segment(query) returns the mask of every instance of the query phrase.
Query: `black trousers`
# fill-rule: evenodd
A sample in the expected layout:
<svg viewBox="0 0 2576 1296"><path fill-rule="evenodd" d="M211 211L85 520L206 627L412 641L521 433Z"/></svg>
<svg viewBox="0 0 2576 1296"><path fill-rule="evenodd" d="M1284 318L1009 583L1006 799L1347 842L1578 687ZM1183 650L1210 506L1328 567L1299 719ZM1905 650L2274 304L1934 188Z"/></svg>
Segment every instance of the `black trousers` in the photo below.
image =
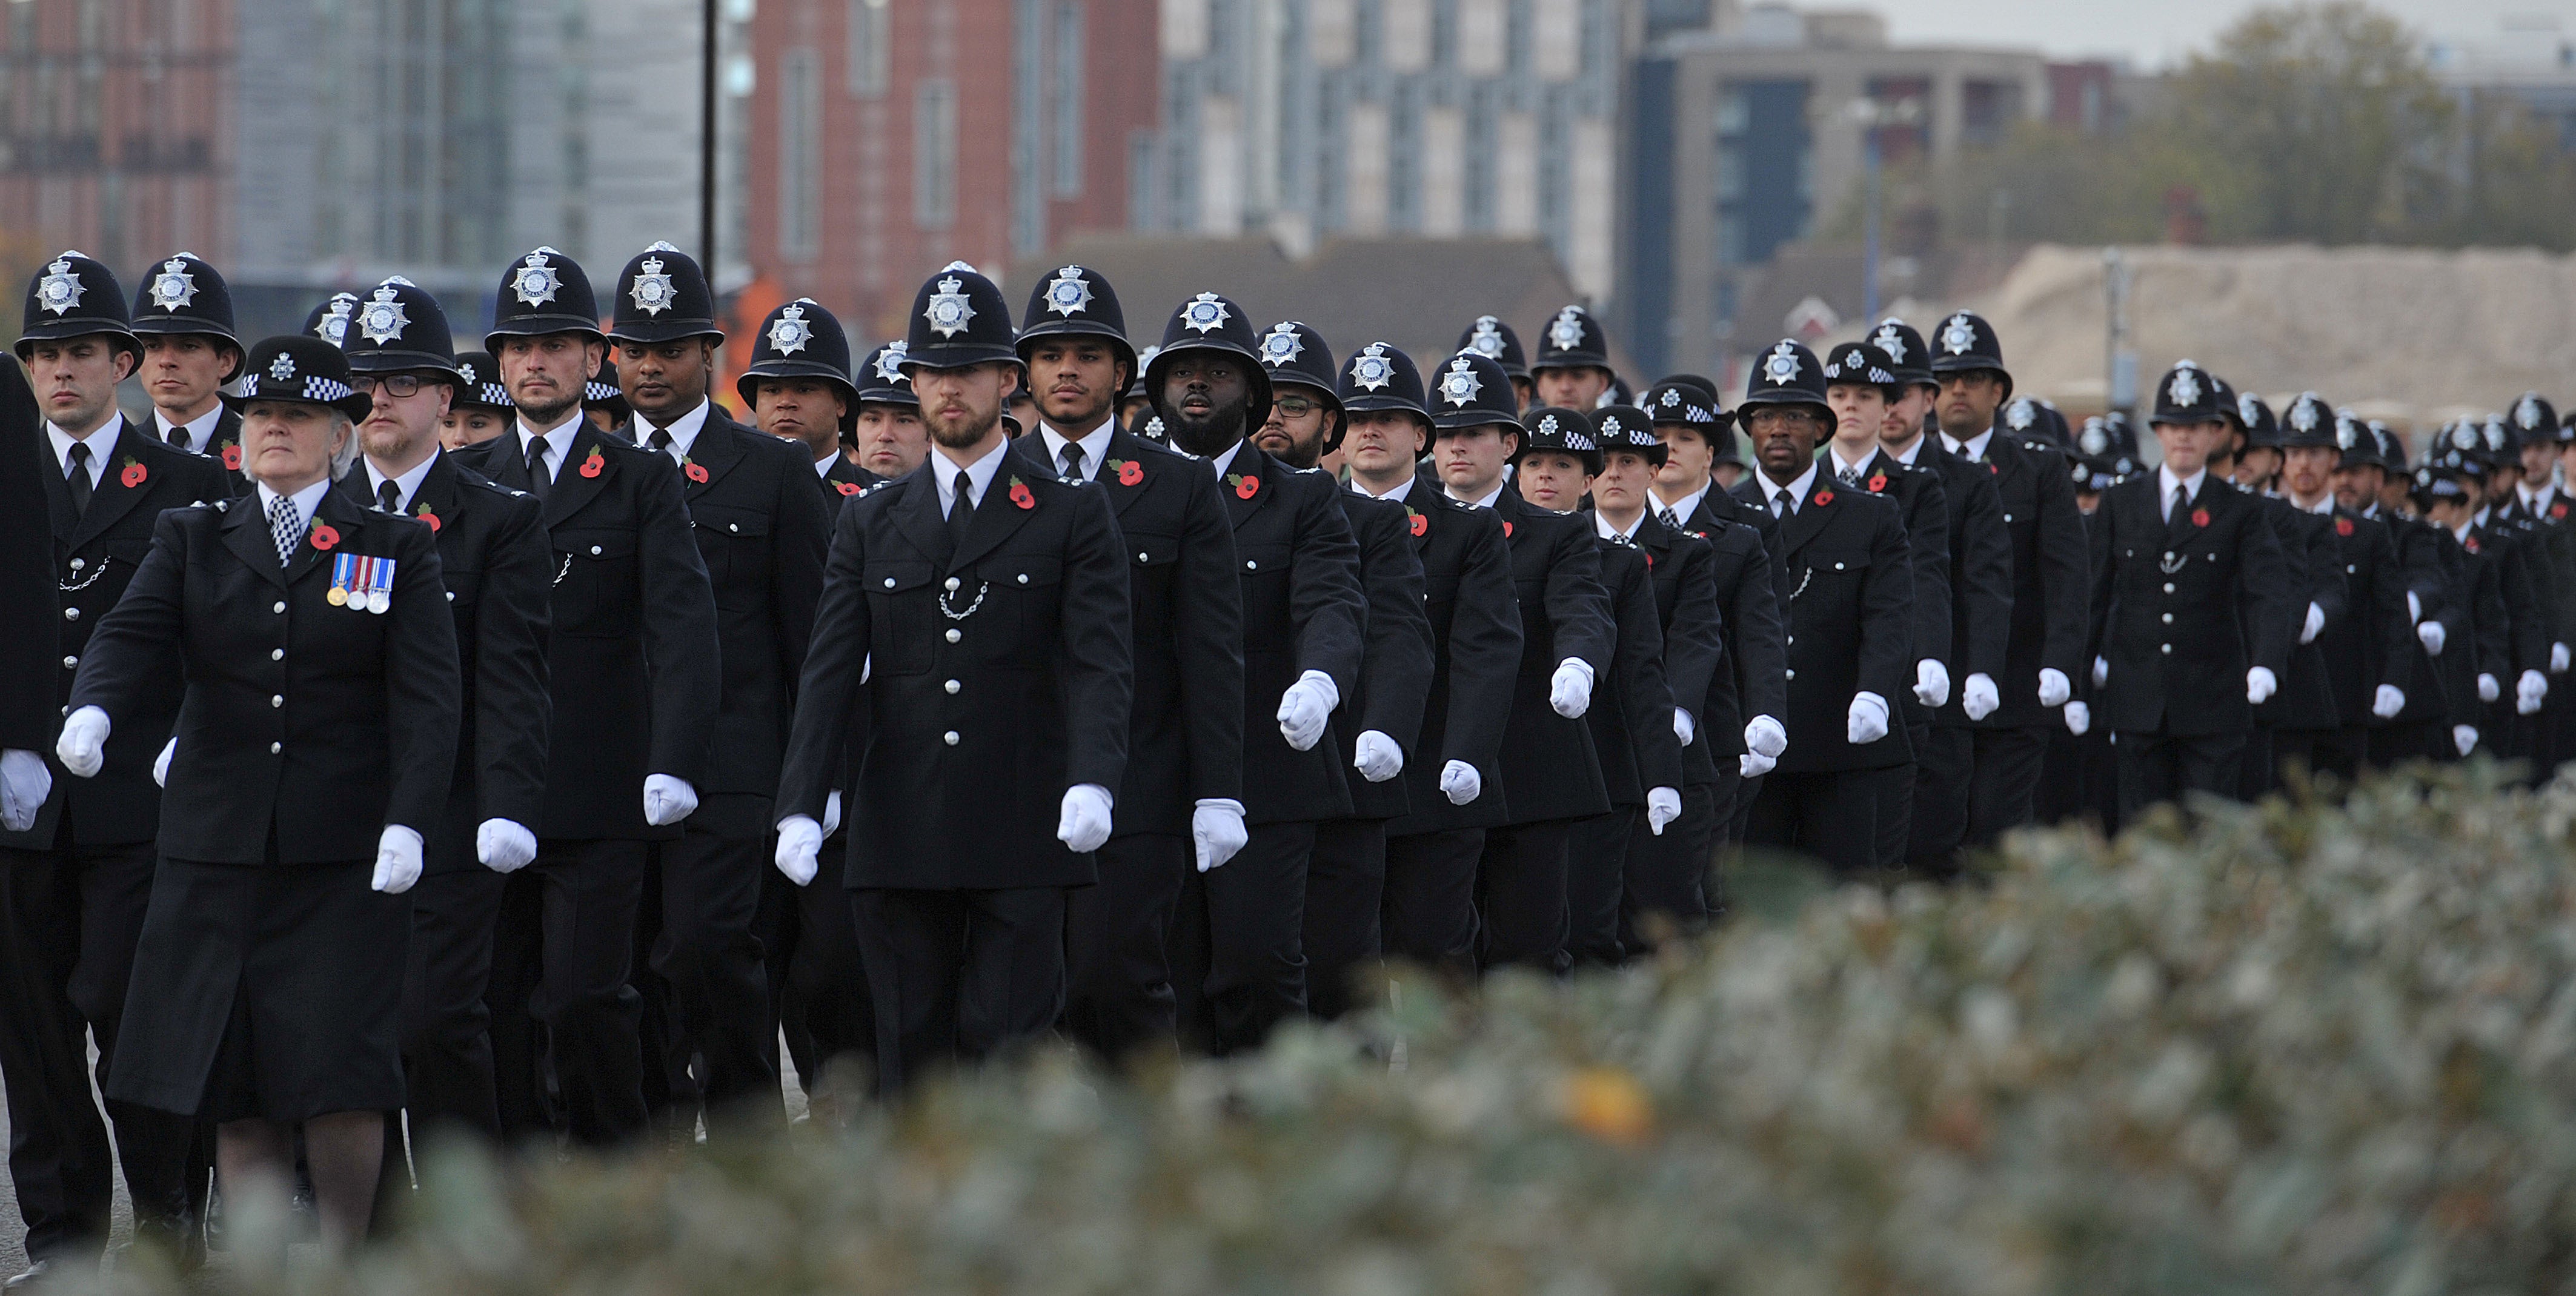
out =
<svg viewBox="0 0 2576 1296"><path fill-rule="evenodd" d="M1319 1018L1332 1019L1349 1012L1368 991L1358 981L1371 973L1382 952L1381 911L1387 871L1387 839L1384 819L1344 819L1319 823L1308 872L1303 933L1309 1011Z"/></svg>
<svg viewBox="0 0 2576 1296"><path fill-rule="evenodd" d="M1476 888L1479 864L1487 834L1485 829L1470 828L1388 836L1385 881L1380 910L1381 944L1386 956L1448 971L1462 979L1472 979L1476 970Z"/></svg>
<svg viewBox="0 0 2576 1296"><path fill-rule="evenodd" d="M1704 930L1719 905L1712 902L1718 800L1732 797L1732 775L1714 784L1686 784L1682 789L1683 813L1659 836L1639 830L1629 840L1618 913L1618 942L1624 957L1641 957L1666 935L1689 936Z"/></svg>
<svg viewBox="0 0 2576 1296"><path fill-rule="evenodd" d="M1617 806L1607 814L1575 821L1570 825L1566 854L1566 885L1567 933L1564 952L1568 965L1615 966L1628 956L1621 938L1621 916L1629 856L1639 840L1650 836L1641 806ZM1666 825L1668 834L1678 826Z"/></svg>
<svg viewBox="0 0 2576 1296"><path fill-rule="evenodd" d="M99 1049L94 1078L103 1089L115 1054L131 969L154 877L156 847L149 842L80 847L65 826L51 851L0 849L0 1081L5 1081L10 1133L9 1165L29 1259L95 1260L109 1237L113 1169L120 1160L140 1229L182 1248L192 1244L178 1234L202 1216L211 1143L193 1118L118 1101L106 1104L116 1134L113 1149L92 1088L91 1039Z"/></svg>
<svg viewBox="0 0 2576 1296"><path fill-rule="evenodd" d="M2283 775L2294 761L2313 774L2320 772L2333 772L2348 779L2357 762L2358 751L2349 738L2356 730L2346 728L2324 729L2282 729L2270 730L2270 768L2265 791L2277 790L2284 785ZM2244 799L2254 799L2249 791Z"/></svg>
<svg viewBox="0 0 2576 1296"><path fill-rule="evenodd" d="M2086 809L2085 748L2086 736L2080 737L2067 731L2060 725L2049 732L2039 780L2033 798L2034 822L2044 826L2080 820Z"/></svg>
<svg viewBox="0 0 2576 1296"><path fill-rule="evenodd" d="M838 868L827 865L823 876L803 888L792 887L797 929L784 1001L795 1020L790 1037L799 1025L810 1044L812 1061L798 1060L808 1094L835 1060L858 1059L872 1064L877 1044L875 1015L853 922L849 892L838 883ZM841 853L831 853L824 858L841 859Z"/></svg>
<svg viewBox="0 0 2576 1296"><path fill-rule="evenodd" d="M2277 771L2275 737L2276 731L2268 725L2258 724L2246 735L2240 759L2240 770L2235 795L2242 800L2253 801L2277 788Z"/></svg>
<svg viewBox="0 0 2576 1296"><path fill-rule="evenodd" d="M1185 1043L1220 1056L1259 1046L1276 1022L1307 1012L1307 965L1302 948L1307 872L1317 833L1313 821L1250 824L1248 842L1228 863L1203 874L1192 868L1183 881L1173 920L1169 945L1178 1029Z"/></svg>
<svg viewBox="0 0 2576 1296"><path fill-rule="evenodd" d="M777 1029L771 1006L764 951L752 928L758 914L763 875L773 870L769 836L757 826L768 818L768 798L712 794L686 822L682 839L652 844L654 869L639 907L638 950L644 965L631 974L645 1006L640 1029L647 1108L686 1127L701 1110L710 1117L723 1113L784 1123L785 1111L777 1071Z"/></svg>
<svg viewBox="0 0 2576 1296"><path fill-rule="evenodd" d="M2236 798L2246 731L2236 731L2218 734L2183 736L2127 731L2117 734L2118 776L2122 821L2132 824L2147 806L2179 799L2186 792L2200 792L2230 798Z"/></svg>
<svg viewBox="0 0 2576 1296"><path fill-rule="evenodd" d="M2390 770L2411 760L2424 759L2439 762L2456 761L2459 757L2447 720L2430 719L2373 726L2367 732L2365 751L2369 765Z"/></svg>
<svg viewBox="0 0 2576 1296"><path fill-rule="evenodd" d="M478 865L471 869L424 875L412 891L413 921L408 968L403 989L402 1044L406 1078L408 1124L415 1140L425 1141L440 1131L475 1136L495 1145L502 1138L487 992L493 967L495 939L509 878Z"/></svg>
<svg viewBox="0 0 2576 1296"><path fill-rule="evenodd" d="M848 892L854 929L875 1011L879 1091L890 1096L945 1065L980 1061L1048 1031L1061 1013L1065 992L1064 931L1065 888L972 890L854 889Z"/></svg>
<svg viewBox="0 0 2576 1296"><path fill-rule="evenodd" d="M1914 776L1910 766L1899 765L1878 769L1769 774L1751 813L1746 840L1748 845L1803 853L1821 860L1839 874L1854 875L1877 867L1882 809L1893 800L1895 783Z"/></svg>
<svg viewBox="0 0 2576 1296"><path fill-rule="evenodd" d="M2305 754L2312 771L2331 773L2348 784L2356 777L2365 762L2368 730L2356 723L2329 730L2311 731L2311 740Z"/></svg>
<svg viewBox="0 0 2576 1296"><path fill-rule="evenodd" d="M1928 877L1946 877L1958 871L1958 852L1968 833L1970 792L1976 761L1976 731L1965 726L1929 725L1921 736L1908 799L1910 807L1906 856L1908 867Z"/></svg>
<svg viewBox="0 0 2576 1296"><path fill-rule="evenodd" d="M2049 729L2046 725L2014 728L1973 730L1974 762L1969 786L1967 828L1964 845L1973 849L1991 848L2005 831L2029 825L2034 819L2034 794L2047 750Z"/></svg>
<svg viewBox="0 0 2576 1296"><path fill-rule="evenodd" d="M596 1148L640 1136L648 1122L642 1087L640 1035L641 997L628 982L636 920L647 874L647 842L615 839L541 840L536 860L506 879L488 992L496 1097L503 1137L512 1142L551 1135L559 1117L575 1141Z"/></svg>
<svg viewBox="0 0 2576 1296"><path fill-rule="evenodd" d="M1554 820L1489 829L1476 876L1477 911L1479 915L1478 962L1485 969L1516 965L1557 975L1570 967L1566 951L1568 933L1567 884L1568 852L1574 820Z"/></svg>
<svg viewBox="0 0 2576 1296"><path fill-rule="evenodd" d="M1139 1048L1176 1041L1176 1001L1169 947L1175 910L1188 875L1195 872L1194 844L1188 836L1164 833L1135 833L1112 837L1096 854L1099 882L1066 893L1066 1029L1078 1041L1105 1058L1116 1060Z"/></svg>

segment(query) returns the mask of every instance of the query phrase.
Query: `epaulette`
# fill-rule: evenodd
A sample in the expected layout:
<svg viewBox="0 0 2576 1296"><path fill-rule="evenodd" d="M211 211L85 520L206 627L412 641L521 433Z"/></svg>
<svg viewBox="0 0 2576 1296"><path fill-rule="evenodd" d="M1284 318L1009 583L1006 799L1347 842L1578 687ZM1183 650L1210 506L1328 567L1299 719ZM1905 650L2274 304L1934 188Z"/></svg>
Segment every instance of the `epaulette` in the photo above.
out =
<svg viewBox="0 0 2576 1296"><path fill-rule="evenodd" d="M2049 442L2025 438L2020 442L2026 450L2037 451L2057 451L2061 448Z"/></svg>
<svg viewBox="0 0 2576 1296"><path fill-rule="evenodd" d="M228 511L231 502L230 498L211 501L200 501L194 507L209 507L220 513Z"/></svg>
<svg viewBox="0 0 2576 1296"><path fill-rule="evenodd" d="M901 478L887 478L871 484L860 490L853 498L865 498L881 491L895 484Z"/></svg>

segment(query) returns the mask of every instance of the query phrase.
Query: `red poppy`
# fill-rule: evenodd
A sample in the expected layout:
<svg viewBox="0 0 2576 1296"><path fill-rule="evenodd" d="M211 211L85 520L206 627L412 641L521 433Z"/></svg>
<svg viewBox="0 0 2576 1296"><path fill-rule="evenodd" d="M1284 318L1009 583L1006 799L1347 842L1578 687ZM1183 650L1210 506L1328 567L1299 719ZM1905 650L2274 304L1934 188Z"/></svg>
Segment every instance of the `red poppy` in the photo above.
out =
<svg viewBox="0 0 2576 1296"><path fill-rule="evenodd" d="M1885 492L1888 480L1885 474L1881 472L1873 475L1866 483L1867 489L1873 494Z"/></svg>
<svg viewBox="0 0 2576 1296"><path fill-rule="evenodd" d="M1512 522L1507 520L1503 522L1503 529L1506 536L1507 540L1511 538L1514 531L1514 527Z"/></svg>
<svg viewBox="0 0 2576 1296"><path fill-rule="evenodd" d="M709 474L704 467L693 462L684 460L682 465L685 476L694 483L703 484L709 480Z"/></svg>
<svg viewBox="0 0 2576 1296"><path fill-rule="evenodd" d="M847 482L836 483L836 488L842 496L856 496L862 489L857 483Z"/></svg>
<svg viewBox="0 0 2576 1296"><path fill-rule="evenodd" d="M1234 486L1237 497L1244 500L1253 499L1259 488L1259 477L1246 474L1244 475L1229 475L1229 480Z"/></svg>
<svg viewBox="0 0 2576 1296"><path fill-rule="evenodd" d="M2345 518L2337 518L2335 522L2335 531L2339 537L2349 537L2354 534L2355 528L2352 520Z"/></svg>
<svg viewBox="0 0 2576 1296"><path fill-rule="evenodd" d="M145 466L139 462L128 459L119 476L120 483L125 487L130 489L141 485L147 480L148 472Z"/></svg>
<svg viewBox="0 0 2576 1296"><path fill-rule="evenodd" d="M1426 535L1428 528L1427 516L1423 514L1408 508L1409 528L1411 535L1418 537Z"/></svg>
<svg viewBox="0 0 2576 1296"><path fill-rule="evenodd" d="M310 534L310 543L315 550L326 552L336 547L340 540L340 534L328 523L316 523Z"/></svg>
<svg viewBox="0 0 2576 1296"><path fill-rule="evenodd" d="M2568 515L2570 506L2567 502L2561 501L2552 505L2550 515L2553 520L2564 520Z"/></svg>
<svg viewBox="0 0 2576 1296"><path fill-rule="evenodd" d="M1819 506L1829 505L1835 497L1830 489L1819 489L1811 500L1813 504Z"/></svg>
<svg viewBox="0 0 2576 1296"><path fill-rule="evenodd" d="M1013 477L1009 486L1008 497L1013 504L1023 510L1034 509L1034 495L1020 479Z"/></svg>
<svg viewBox="0 0 2576 1296"><path fill-rule="evenodd" d="M2195 527L2207 527L2210 522L2210 516L2206 508L2198 508L2190 515L2192 523Z"/></svg>
<svg viewBox="0 0 2576 1296"><path fill-rule="evenodd" d="M2474 554L2480 552L2480 545L2473 535L2462 542L2467 552Z"/></svg>
<svg viewBox="0 0 2576 1296"><path fill-rule="evenodd" d="M1127 460L1116 463L1117 481L1123 486L1134 486L1140 484L1144 476L1141 463L1133 460Z"/></svg>
<svg viewBox="0 0 2576 1296"><path fill-rule="evenodd" d="M596 478L601 475L605 465L604 458L595 447L590 455L578 468L580 475L586 478Z"/></svg>
<svg viewBox="0 0 2576 1296"><path fill-rule="evenodd" d="M228 443L221 447L221 462L228 471L240 471L242 463L242 449L238 443Z"/></svg>
<svg viewBox="0 0 2576 1296"><path fill-rule="evenodd" d="M417 517L428 525L432 530L434 534L441 530L442 524L439 518L426 503L422 503L417 510Z"/></svg>
<svg viewBox="0 0 2576 1296"><path fill-rule="evenodd" d="M1999 465L1989 462L1988 465L1991 475L1999 475L2000 471Z"/></svg>

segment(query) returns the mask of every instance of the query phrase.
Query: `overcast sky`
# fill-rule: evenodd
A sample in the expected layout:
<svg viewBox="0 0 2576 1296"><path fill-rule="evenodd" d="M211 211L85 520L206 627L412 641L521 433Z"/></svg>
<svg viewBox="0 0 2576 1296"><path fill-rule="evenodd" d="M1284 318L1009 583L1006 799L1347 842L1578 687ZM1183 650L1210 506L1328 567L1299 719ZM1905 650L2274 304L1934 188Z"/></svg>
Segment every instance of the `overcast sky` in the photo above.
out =
<svg viewBox="0 0 2576 1296"><path fill-rule="evenodd" d="M1801 0L1801 8L1876 8L1889 19L1891 38L1899 42L2036 45L2052 56L2126 55L2142 68L2169 66L2209 44L2213 36L2254 5L2243 0L1912 0ZM2576 0L2374 0L2377 6L2434 40L2477 47L2487 54L2502 55L2513 49L2554 50L2559 40L2576 36Z"/></svg>

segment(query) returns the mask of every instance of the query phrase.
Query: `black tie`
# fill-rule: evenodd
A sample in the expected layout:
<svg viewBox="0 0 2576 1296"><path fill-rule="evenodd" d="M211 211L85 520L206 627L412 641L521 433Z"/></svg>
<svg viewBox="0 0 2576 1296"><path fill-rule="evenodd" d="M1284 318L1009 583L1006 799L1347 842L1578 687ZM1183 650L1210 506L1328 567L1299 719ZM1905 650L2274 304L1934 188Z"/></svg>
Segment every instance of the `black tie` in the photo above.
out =
<svg viewBox="0 0 2576 1296"><path fill-rule="evenodd" d="M953 491L954 499L948 518L948 528L953 548L962 548L968 530L971 526L974 506L971 496L971 482L968 472L961 470L955 474Z"/></svg>
<svg viewBox="0 0 2576 1296"><path fill-rule="evenodd" d="M170 428L167 439L168 443L179 450L186 451L190 449L190 438L186 425L177 425Z"/></svg>
<svg viewBox="0 0 2576 1296"><path fill-rule="evenodd" d="M381 483L377 490L378 506L382 512L398 514L401 512L401 492L397 481L389 479Z"/></svg>
<svg viewBox="0 0 2576 1296"><path fill-rule="evenodd" d="M2166 520L2170 522L2188 506L2189 500L2186 488L2179 484L2174 488L2173 501Z"/></svg>
<svg viewBox="0 0 2576 1296"><path fill-rule="evenodd" d="M1068 442L1062 453L1063 476L1080 480L1083 476L1085 454L1079 443Z"/></svg>
<svg viewBox="0 0 2576 1296"><path fill-rule="evenodd" d="M549 495L552 483L547 467L549 443L545 437L536 437L529 440L526 458L527 471L530 482L530 491L542 501Z"/></svg>
<svg viewBox="0 0 2576 1296"><path fill-rule="evenodd" d="M1780 488L1774 495L1772 510L1776 518L1784 518L1790 509L1791 495L1785 488Z"/></svg>
<svg viewBox="0 0 2576 1296"><path fill-rule="evenodd" d="M1857 488L1860 484L1860 471L1858 467L1850 466L1843 466L1840 471L1840 478L1846 486Z"/></svg>
<svg viewBox="0 0 2576 1296"><path fill-rule="evenodd" d="M1664 525L1679 531L1680 523L1676 513L1670 507L1659 507L1656 511L1657 520Z"/></svg>
<svg viewBox="0 0 2576 1296"><path fill-rule="evenodd" d="M667 454L672 444L672 438L667 430L661 429L656 429L649 439L650 449Z"/></svg>
<svg viewBox="0 0 2576 1296"><path fill-rule="evenodd" d="M91 457L90 450L85 442L75 442L67 456L68 468L66 482L76 516L84 515L92 497L94 486L88 466Z"/></svg>

